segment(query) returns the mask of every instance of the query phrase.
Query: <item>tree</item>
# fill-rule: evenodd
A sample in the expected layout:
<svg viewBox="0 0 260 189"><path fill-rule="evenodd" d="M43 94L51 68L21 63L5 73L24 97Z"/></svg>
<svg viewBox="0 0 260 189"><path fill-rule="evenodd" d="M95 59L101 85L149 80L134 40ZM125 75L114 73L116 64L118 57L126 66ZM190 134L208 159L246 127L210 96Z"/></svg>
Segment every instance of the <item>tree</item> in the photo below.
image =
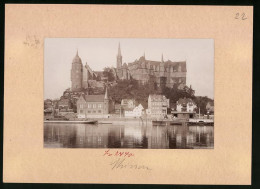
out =
<svg viewBox="0 0 260 189"><path fill-rule="evenodd" d="M124 99L135 99L136 103L138 104L142 104L144 108L147 108L148 102L148 98L149 94L154 94L157 92L154 90L154 86L149 83L145 84L138 83L138 81L133 79L129 80L119 80L117 84L117 85L114 86L109 88L109 94L116 103L121 103L121 100Z"/></svg>
<svg viewBox="0 0 260 189"><path fill-rule="evenodd" d="M105 67L103 72L103 76L108 78L109 83L110 82L115 81L115 77L112 69L113 68Z"/></svg>
<svg viewBox="0 0 260 189"><path fill-rule="evenodd" d="M199 108L200 108L200 113L203 114L207 114L206 106L208 102L213 102L213 99L211 99L206 96L202 97L203 96L197 96L199 97L195 97L194 102L196 103L197 107L197 113Z"/></svg>
<svg viewBox="0 0 260 189"><path fill-rule="evenodd" d="M172 88L165 87L161 90L159 90L153 82L149 82L145 84L141 84L136 80L132 79L130 80L118 80L117 85L113 86L108 89L109 95L115 102L116 103L121 103L122 98L123 99L135 99L135 100L137 104L135 105L142 104L144 108L148 108L148 98L150 94L161 94L166 96L166 98L170 99L171 104L172 103L176 103L180 98L184 98L184 97L192 99L200 110L202 114L206 114L206 105L209 101L213 101L213 100L207 97L196 97L195 95L195 91L190 87L185 86L183 89L178 89L178 84L174 84Z"/></svg>

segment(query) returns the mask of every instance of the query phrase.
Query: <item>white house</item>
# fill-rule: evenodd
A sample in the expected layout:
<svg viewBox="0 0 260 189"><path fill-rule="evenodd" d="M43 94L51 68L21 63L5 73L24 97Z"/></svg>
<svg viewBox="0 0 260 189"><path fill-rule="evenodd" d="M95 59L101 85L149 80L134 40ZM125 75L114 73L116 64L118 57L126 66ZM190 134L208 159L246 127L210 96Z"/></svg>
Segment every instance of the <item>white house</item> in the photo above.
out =
<svg viewBox="0 0 260 189"><path fill-rule="evenodd" d="M191 100L193 99L187 98L181 98L177 101L176 106L177 106L176 108L177 112L194 112L196 107L197 107L195 103Z"/></svg>
<svg viewBox="0 0 260 189"><path fill-rule="evenodd" d="M164 95L160 95L150 94L148 98L148 109L146 111L147 114L153 117L161 116L163 115L167 115L167 108L169 108L169 99L167 99Z"/></svg>
<svg viewBox="0 0 260 189"><path fill-rule="evenodd" d="M133 99L122 99L121 101L121 105L122 107L127 109L128 108L134 108L135 106L135 100Z"/></svg>
<svg viewBox="0 0 260 189"><path fill-rule="evenodd" d="M125 117L141 117L142 116L142 112L144 108L143 107L140 103L139 105L135 107L132 109L126 109L124 113L125 113Z"/></svg>

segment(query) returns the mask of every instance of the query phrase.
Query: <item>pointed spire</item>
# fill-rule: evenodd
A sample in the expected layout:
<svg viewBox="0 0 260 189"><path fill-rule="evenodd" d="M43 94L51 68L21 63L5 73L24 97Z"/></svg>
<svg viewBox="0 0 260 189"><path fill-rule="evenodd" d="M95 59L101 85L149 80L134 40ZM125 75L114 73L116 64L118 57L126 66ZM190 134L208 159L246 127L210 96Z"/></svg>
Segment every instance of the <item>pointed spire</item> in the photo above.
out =
<svg viewBox="0 0 260 189"><path fill-rule="evenodd" d="M85 101L84 95L82 94L80 94L80 96L79 100L84 100Z"/></svg>
<svg viewBox="0 0 260 189"><path fill-rule="evenodd" d="M107 88L106 86L105 96L104 99L108 99L108 95Z"/></svg>
<svg viewBox="0 0 260 189"><path fill-rule="evenodd" d="M121 52L120 43L119 41L118 54L118 56L121 56Z"/></svg>
<svg viewBox="0 0 260 189"><path fill-rule="evenodd" d="M162 56L161 61L164 62L163 54L162 52Z"/></svg>
<svg viewBox="0 0 260 189"><path fill-rule="evenodd" d="M81 63L82 65L82 61L78 54L78 50L77 48L76 54L72 62L73 63Z"/></svg>

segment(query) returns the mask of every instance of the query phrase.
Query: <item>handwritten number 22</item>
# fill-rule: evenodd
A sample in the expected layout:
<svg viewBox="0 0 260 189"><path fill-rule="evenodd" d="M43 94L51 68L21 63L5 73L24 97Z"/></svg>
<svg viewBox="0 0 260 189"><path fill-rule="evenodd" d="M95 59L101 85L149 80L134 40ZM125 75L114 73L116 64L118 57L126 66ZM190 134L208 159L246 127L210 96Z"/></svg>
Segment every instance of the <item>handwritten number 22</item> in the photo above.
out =
<svg viewBox="0 0 260 189"><path fill-rule="evenodd" d="M246 20L247 18L245 14L246 13L242 13L241 15L238 13L236 13L235 19L240 19L241 17L241 20Z"/></svg>

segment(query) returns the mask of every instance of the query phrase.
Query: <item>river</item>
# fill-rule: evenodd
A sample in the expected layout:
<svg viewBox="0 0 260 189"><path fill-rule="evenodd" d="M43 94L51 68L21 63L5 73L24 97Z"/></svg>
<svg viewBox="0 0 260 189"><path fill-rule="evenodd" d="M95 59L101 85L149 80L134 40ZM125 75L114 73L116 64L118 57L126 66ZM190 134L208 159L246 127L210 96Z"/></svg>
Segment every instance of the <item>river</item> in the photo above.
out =
<svg viewBox="0 0 260 189"><path fill-rule="evenodd" d="M47 148L130 148L153 149L198 149L203 148L210 149L214 148L214 126L185 126L187 125L154 126L150 123L141 125L137 122L126 122L121 124L96 124L98 125L81 124L44 123L44 147Z"/></svg>

